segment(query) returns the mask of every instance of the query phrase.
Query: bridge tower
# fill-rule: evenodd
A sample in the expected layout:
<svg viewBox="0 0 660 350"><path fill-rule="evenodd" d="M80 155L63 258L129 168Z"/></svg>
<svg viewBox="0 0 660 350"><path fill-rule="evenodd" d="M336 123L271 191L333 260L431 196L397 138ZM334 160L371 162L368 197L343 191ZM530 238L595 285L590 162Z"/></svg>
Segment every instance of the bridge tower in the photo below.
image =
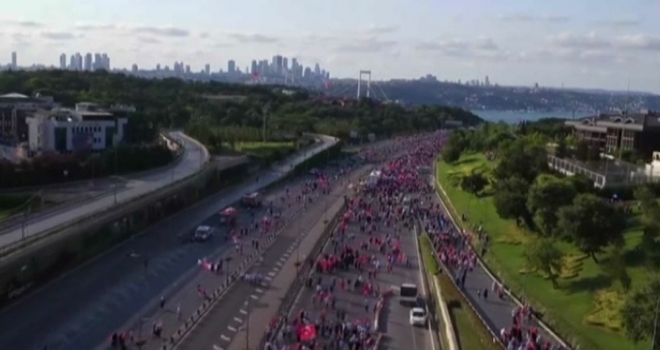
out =
<svg viewBox="0 0 660 350"><path fill-rule="evenodd" d="M371 71L369 70L360 70L359 73L357 89L357 98L359 99L361 95L361 85L363 77L363 76L367 76L367 84L366 97L368 98L370 97L371 85Z"/></svg>

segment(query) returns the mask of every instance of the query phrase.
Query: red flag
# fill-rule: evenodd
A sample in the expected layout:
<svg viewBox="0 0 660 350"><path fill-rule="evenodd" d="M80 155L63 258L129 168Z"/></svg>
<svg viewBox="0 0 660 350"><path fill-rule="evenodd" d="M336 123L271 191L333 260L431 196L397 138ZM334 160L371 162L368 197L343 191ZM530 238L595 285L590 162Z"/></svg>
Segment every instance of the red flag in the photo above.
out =
<svg viewBox="0 0 660 350"><path fill-rule="evenodd" d="M316 335L316 330L314 325L310 324L307 324L302 326L299 330L299 334L301 341L310 341L315 339L317 334Z"/></svg>

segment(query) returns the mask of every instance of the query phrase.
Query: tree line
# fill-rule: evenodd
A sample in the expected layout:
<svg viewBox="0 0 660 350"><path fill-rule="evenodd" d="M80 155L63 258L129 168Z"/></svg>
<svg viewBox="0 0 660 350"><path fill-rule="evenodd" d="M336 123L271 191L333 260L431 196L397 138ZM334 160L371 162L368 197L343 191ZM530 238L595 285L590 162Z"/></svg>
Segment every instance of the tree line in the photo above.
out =
<svg viewBox="0 0 660 350"><path fill-rule="evenodd" d="M452 132L442 153L443 160L449 163L457 162L464 152L484 152L488 158L497 162L495 168L477 167L468 173L452 174L449 179L466 191L478 195L492 194L495 208L501 218L514 220L518 224L537 234L537 238L526 246L524 257L528 267L547 276L556 289L564 255L556 244L561 241L570 243L589 256L609 274L614 280L618 280L626 293L624 306L621 313L627 337L635 342L652 338L658 325L656 318L660 301L660 277L657 272L660 265L660 206L658 202L658 186L654 184L628 189L641 212L641 222L633 222L631 203L625 203L612 197L612 191L602 191L594 188L590 180L581 176L566 177L552 172L547 166L547 143L566 137L566 131L559 128L528 125L528 129L520 133L521 127L501 124L484 124L473 130ZM633 225L642 225L643 237L633 252L644 262L649 272L650 282L633 288L632 280L627 271L627 257L624 247L624 231ZM597 255L607 249L609 253L607 259L601 262Z"/></svg>

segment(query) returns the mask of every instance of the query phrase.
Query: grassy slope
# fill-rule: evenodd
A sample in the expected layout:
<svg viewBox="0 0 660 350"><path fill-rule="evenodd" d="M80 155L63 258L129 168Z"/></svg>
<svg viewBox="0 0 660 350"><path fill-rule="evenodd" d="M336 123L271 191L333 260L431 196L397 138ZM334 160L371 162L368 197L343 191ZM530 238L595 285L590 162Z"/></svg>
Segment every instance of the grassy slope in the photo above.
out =
<svg viewBox="0 0 660 350"><path fill-rule="evenodd" d="M568 256L576 262L572 272L560 280L560 289L553 289L550 281L534 274L526 274L522 272L523 261L522 257L523 243L534 236L517 227L513 221L499 218L492 203L492 197L487 197L479 199L450 185L447 176L454 171L462 171L487 163L483 155L464 155L456 165L449 165L443 162L437 164L438 179L457 211L468 214L471 226L482 223L492 239L490 250L485 259L493 271L503 278L506 284L518 294L530 299L535 306L547 315L544 318L554 325L556 329L567 336L576 337L582 349L649 349L649 343L633 344L626 339L621 332L591 325L586 322L588 316L593 313L590 320L609 325L613 330L620 326L616 312L607 312L611 307L604 303L620 304L622 298L620 284L603 274L601 268L590 259L580 259L581 254L571 245L562 243L561 247ZM640 239L641 233L638 229L631 229L626 235L626 252L630 253ZM629 265L629 273L633 281L633 288L637 281L644 281L646 273L643 268ZM594 314L599 307L605 310Z"/></svg>

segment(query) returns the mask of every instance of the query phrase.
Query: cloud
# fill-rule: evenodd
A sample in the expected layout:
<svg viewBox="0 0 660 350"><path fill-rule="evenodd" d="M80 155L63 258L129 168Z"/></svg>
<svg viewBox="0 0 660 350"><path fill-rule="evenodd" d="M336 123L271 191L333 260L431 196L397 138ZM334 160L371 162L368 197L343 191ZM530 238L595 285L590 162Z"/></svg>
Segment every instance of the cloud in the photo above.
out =
<svg viewBox="0 0 660 350"><path fill-rule="evenodd" d="M660 36L656 35L654 36L643 34L633 35L621 36L614 39L614 45L620 48L625 49L633 50L656 51L660 51Z"/></svg>
<svg viewBox="0 0 660 350"><path fill-rule="evenodd" d="M586 49L597 49L611 47L611 42L603 38L599 37L593 32L585 35L568 33L563 33L549 38L549 42L556 47Z"/></svg>
<svg viewBox="0 0 660 350"><path fill-rule="evenodd" d="M548 62L551 61L565 62L573 64L578 63L600 64L601 63L623 63L631 61L631 57L619 54L610 50L592 49L568 48L557 49L555 48L542 48L520 53L517 57L521 60L526 61Z"/></svg>
<svg viewBox="0 0 660 350"><path fill-rule="evenodd" d="M21 20L5 20L4 23L15 26L19 27L28 28L39 28L43 26L41 23L35 21Z"/></svg>
<svg viewBox="0 0 660 350"><path fill-rule="evenodd" d="M394 40L389 40L379 39L375 37L370 38L353 40L352 42L338 46L337 49L339 51L355 53L367 53L380 52L394 47L398 43Z"/></svg>
<svg viewBox="0 0 660 350"><path fill-rule="evenodd" d="M642 22L636 19L610 19L608 20L602 20L595 22L599 26L617 28L632 27L639 26Z"/></svg>
<svg viewBox="0 0 660 350"><path fill-rule="evenodd" d="M138 41L141 43L146 44L160 44L162 41L158 39L149 37L138 37Z"/></svg>
<svg viewBox="0 0 660 350"><path fill-rule="evenodd" d="M246 43L267 44L271 44L280 42L280 38L275 37L273 36L269 36L261 34L256 34L234 33L230 33L229 37L241 43Z"/></svg>
<svg viewBox="0 0 660 350"><path fill-rule="evenodd" d="M159 27L142 26L138 27L135 27L130 30L134 33L143 34L148 34L157 36L170 37L187 37L191 34L188 30L179 28L171 27Z"/></svg>
<svg viewBox="0 0 660 350"><path fill-rule="evenodd" d="M562 23L570 21L570 18L566 16L556 15L535 15L520 13L513 13L511 14L505 14L497 16L496 18L498 21L510 23L512 22L519 23L543 22L548 23Z"/></svg>
<svg viewBox="0 0 660 350"><path fill-rule="evenodd" d="M372 26L363 31L364 34L371 36L376 36L395 33L395 32L399 31L400 27L396 25L388 25L386 26Z"/></svg>
<svg viewBox="0 0 660 350"><path fill-rule="evenodd" d="M41 32L40 35L43 38L50 40L57 41L61 41L72 40L78 38L78 36L68 32Z"/></svg>
<svg viewBox="0 0 660 350"><path fill-rule="evenodd" d="M475 58L493 60L500 60L508 58L513 54L509 52L501 49L492 38L482 36L471 40L466 40L457 38L448 40L444 39L433 41L427 41L416 44L414 48L418 51L434 54L438 54L446 56L455 57Z"/></svg>
<svg viewBox="0 0 660 350"><path fill-rule="evenodd" d="M101 31L116 30L120 28L120 27L114 24L103 24L95 23L97 24L89 23L79 23L75 24L75 29L86 31Z"/></svg>
<svg viewBox="0 0 660 350"><path fill-rule="evenodd" d="M209 33L207 32L202 32L198 34L199 38L200 38L204 39L209 37Z"/></svg>

